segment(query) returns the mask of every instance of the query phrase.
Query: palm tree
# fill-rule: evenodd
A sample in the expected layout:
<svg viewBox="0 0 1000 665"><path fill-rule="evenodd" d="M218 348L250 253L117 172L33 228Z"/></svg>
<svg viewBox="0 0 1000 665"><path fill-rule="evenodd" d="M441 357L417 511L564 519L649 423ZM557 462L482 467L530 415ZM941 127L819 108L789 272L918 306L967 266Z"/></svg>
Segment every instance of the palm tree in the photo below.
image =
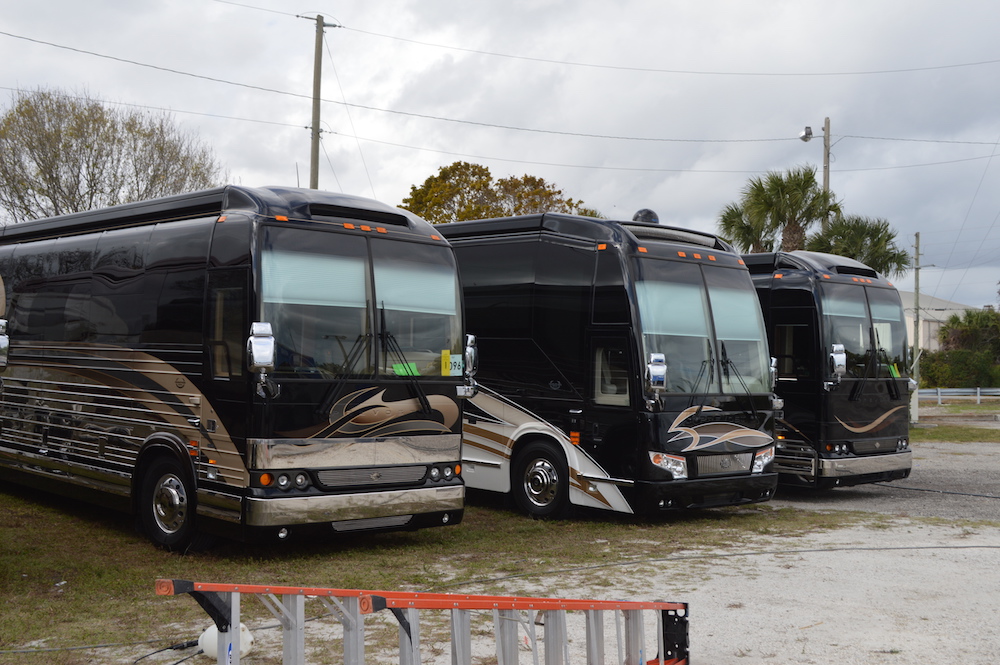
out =
<svg viewBox="0 0 1000 665"><path fill-rule="evenodd" d="M731 203L724 208L720 216L718 223L721 235L742 252L748 252L757 253L774 251L776 243L776 233L766 227L766 219L752 219L746 213L742 205L738 203Z"/></svg>
<svg viewBox="0 0 1000 665"><path fill-rule="evenodd" d="M854 215L836 217L826 230L809 237L806 243L806 250L829 253L853 258L881 273L891 276L902 276L911 266L911 257L907 252L896 245L896 235L886 220L870 218Z"/></svg>
<svg viewBox="0 0 1000 665"><path fill-rule="evenodd" d="M840 213L840 206L831 192L825 191L818 185L816 178L816 168L811 166L801 166L785 173L772 171L762 176L752 177L742 191L740 202L729 206L723 211L724 216L731 209L738 211L739 217L733 217L725 222L720 217L719 226L721 235L726 236L727 226L731 232L740 228L748 234L743 241L757 233L757 238L743 247L756 245L765 246L773 244L774 235L781 233L781 250L786 251L804 249L807 228L816 222ZM735 223L740 219L744 220L741 226ZM737 244L737 234L731 239Z"/></svg>

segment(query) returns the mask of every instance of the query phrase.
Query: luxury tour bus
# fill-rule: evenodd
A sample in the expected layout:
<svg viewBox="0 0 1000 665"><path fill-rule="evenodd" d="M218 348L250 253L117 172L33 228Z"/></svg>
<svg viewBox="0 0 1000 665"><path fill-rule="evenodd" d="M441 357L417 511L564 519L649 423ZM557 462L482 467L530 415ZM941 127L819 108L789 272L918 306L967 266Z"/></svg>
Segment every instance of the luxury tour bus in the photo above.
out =
<svg viewBox="0 0 1000 665"><path fill-rule="evenodd" d="M360 530L406 529L461 522L465 490L460 475L462 399L473 392L474 340L465 338L456 263L449 243L426 222L407 212L367 199L301 189L229 187L5 226L0 235L0 272L5 290L0 407L0 472L18 482L134 512L143 531L161 547L182 551L211 533L239 540L281 540Z"/></svg>
<svg viewBox="0 0 1000 665"><path fill-rule="evenodd" d="M749 273L732 247L712 235L652 224L545 213L511 218L459 222L436 226L456 249L465 298L467 326L480 345L479 394L466 404L462 472L467 487L509 494L520 509L534 516L566 516L576 505L634 514L758 502L770 499L775 489L773 426L775 403L763 322Z"/></svg>
<svg viewBox="0 0 1000 665"><path fill-rule="evenodd" d="M771 352L777 362L776 394L784 400L784 417L777 422L777 450L775 464L781 483L820 489L907 478L913 459L908 436L909 366L905 318L897 290L873 269L850 258L820 253L797 251L743 255L759 295L769 337Z"/></svg>

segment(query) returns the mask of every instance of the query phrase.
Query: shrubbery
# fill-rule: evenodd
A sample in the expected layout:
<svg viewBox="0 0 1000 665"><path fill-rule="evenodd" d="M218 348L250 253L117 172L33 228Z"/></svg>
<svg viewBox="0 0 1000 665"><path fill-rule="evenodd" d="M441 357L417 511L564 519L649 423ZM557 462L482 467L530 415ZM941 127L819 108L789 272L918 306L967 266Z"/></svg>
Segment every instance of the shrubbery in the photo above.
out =
<svg viewBox="0 0 1000 665"><path fill-rule="evenodd" d="M993 353L989 351L975 351L964 349L922 353L920 361L921 388L949 387L954 388L1000 387L1000 365L996 364Z"/></svg>

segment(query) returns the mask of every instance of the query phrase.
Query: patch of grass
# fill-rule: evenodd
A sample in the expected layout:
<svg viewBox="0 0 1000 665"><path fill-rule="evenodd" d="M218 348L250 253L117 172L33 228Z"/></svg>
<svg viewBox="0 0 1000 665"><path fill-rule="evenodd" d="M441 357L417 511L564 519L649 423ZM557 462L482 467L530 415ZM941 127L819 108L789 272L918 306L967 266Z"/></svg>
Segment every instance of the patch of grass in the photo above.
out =
<svg viewBox="0 0 1000 665"><path fill-rule="evenodd" d="M983 442L995 442L1000 444L1000 429L962 425L943 424L933 427L910 427L910 438L912 442L939 442L944 441L958 443Z"/></svg>
<svg viewBox="0 0 1000 665"><path fill-rule="evenodd" d="M536 521L488 502L471 503L461 525L400 533L357 535L322 543L249 546L227 542L199 554L183 556L159 550L134 531L129 516L29 490L11 487L0 492L0 660L21 665L73 665L108 661L103 651L64 651L24 654L11 653L27 647L75 647L84 645L128 643L129 663L160 646L196 638L211 621L190 596L156 597L153 584L160 577L206 582L374 589L567 596L558 582L593 567L613 570L616 566L669 565L669 558L745 546L746 533L787 538L870 519L864 516L773 508L767 504L699 511L656 518L633 518L605 513L586 513L567 521ZM262 603L247 599L241 613L246 624L275 622ZM139 644L152 638L164 641L147 647Z"/></svg>

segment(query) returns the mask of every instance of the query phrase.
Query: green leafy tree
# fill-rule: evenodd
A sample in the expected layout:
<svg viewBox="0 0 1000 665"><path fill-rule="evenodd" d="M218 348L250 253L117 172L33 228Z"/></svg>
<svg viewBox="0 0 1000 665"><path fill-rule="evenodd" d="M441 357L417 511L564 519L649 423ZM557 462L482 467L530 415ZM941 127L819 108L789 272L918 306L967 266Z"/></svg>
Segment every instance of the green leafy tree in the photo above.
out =
<svg viewBox="0 0 1000 665"><path fill-rule="evenodd" d="M724 209L719 221L720 234L742 251L756 251L755 247L773 247L779 234L781 239L780 247L784 252L805 249L806 230L813 224L841 211L840 206L831 192L825 191L817 184L815 167L803 166L784 172L771 171L763 176L752 177L742 191L740 200Z"/></svg>
<svg viewBox="0 0 1000 665"><path fill-rule="evenodd" d="M823 252L852 258L861 262L879 272L891 276L902 276L909 268L911 264L910 254L896 245L896 235L886 220L863 217L855 215L849 215L835 218L826 229L808 237L805 248L810 251Z"/></svg>
<svg viewBox="0 0 1000 665"><path fill-rule="evenodd" d="M11 106L0 119L0 207L9 223L105 207L216 186L225 176L208 148L176 127L169 116L105 106L86 95L71 96L58 91L39 90L34 92L19 91L13 95Z"/></svg>
<svg viewBox="0 0 1000 665"><path fill-rule="evenodd" d="M921 358L921 384L927 387L956 387L963 388L1000 386L1000 313L991 309L979 310L966 310L961 316L952 314L937 333L943 349L933 353L924 353Z"/></svg>
<svg viewBox="0 0 1000 665"><path fill-rule="evenodd" d="M439 223L547 212L560 212L600 217L600 213L587 207L580 201L565 197L561 189L537 176L509 177L495 181L486 166L459 161L440 168L438 174L431 176L420 186L411 186L410 195L403 199L401 206L433 223Z"/></svg>

